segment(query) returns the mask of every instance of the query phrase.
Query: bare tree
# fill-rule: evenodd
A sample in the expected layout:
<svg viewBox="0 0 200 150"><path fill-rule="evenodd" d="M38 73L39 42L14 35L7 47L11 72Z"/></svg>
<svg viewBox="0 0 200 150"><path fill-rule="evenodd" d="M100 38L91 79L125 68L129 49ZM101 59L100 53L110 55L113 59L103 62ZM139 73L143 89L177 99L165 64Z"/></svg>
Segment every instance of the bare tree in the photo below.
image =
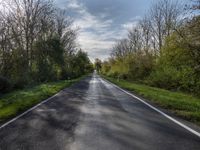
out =
<svg viewBox="0 0 200 150"><path fill-rule="evenodd" d="M4 12L1 12L1 16L5 21L7 27L6 28L10 31L6 34L11 36L10 42L12 39L12 46L8 47L14 49L18 48L24 51L24 56L27 60L27 64L31 66L32 65L33 49L33 45L34 41L35 41L42 37L41 35L45 36L44 35L44 32L47 34L50 29L50 26L53 18L52 17L54 12L51 1L31 0L5 0L7 1L3 1L5 8Z"/></svg>
<svg viewBox="0 0 200 150"><path fill-rule="evenodd" d="M158 49L157 47L158 53L159 53L161 49L163 44L163 41L167 35L168 37L172 31L175 29L178 23L180 15L182 11L181 10L180 4L178 1L166 0L162 0L152 5L151 10L150 9L151 17L150 15L151 20L152 34L155 36L153 36L157 44Z"/></svg>
<svg viewBox="0 0 200 150"><path fill-rule="evenodd" d="M132 52L137 52L142 50L142 31L139 25L137 26L139 27L134 27L133 29L129 31L128 36L128 38L130 42L130 48Z"/></svg>
<svg viewBox="0 0 200 150"><path fill-rule="evenodd" d="M113 49L112 52L112 56L117 58L122 59L129 54L130 54L131 50L130 45L130 43L128 39L120 39L122 40L118 40L116 44L114 45L112 49Z"/></svg>
<svg viewBox="0 0 200 150"><path fill-rule="evenodd" d="M151 46L152 39L151 30L151 22L149 18L150 17L145 16L141 21L140 19L139 25L141 29L142 35L141 34L142 38L142 44L144 48L143 48L146 53L150 50Z"/></svg>

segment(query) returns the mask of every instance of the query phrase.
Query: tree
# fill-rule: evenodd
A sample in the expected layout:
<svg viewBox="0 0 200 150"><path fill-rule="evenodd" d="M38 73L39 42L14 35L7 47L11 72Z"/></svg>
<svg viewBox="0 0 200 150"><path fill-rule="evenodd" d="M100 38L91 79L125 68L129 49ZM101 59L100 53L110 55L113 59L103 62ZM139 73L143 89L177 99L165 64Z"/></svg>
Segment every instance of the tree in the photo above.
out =
<svg viewBox="0 0 200 150"><path fill-rule="evenodd" d="M142 41L142 45L145 47L143 48L146 53L148 53L152 46L151 47L153 40L152 42L151 27L151 19L150 21L149 17L145 16L141 21L140 19L139 25L141 29L142 35L141 34Z"/></svg>
<svg viewBox="0 0 200 150"><path fill-rule="evenodd" d="M76 67L77 71L76 72L78 77L79 76L81 76L79 75L84 74L91 72L92 72L93 69L87 54L88 53L84 52L80 49L76 54L76 57L74 61L75 62L74 71Z"/></svg>
<svg viewBox="0 0 200 150"><path fill-rule="evenodd" d="M102 65L102 63L100 59L96 58L95 61L95 63L94 63L96 71L99 73L101 69Z"/></svg>
<svg viewBox="0 0 200 150"><path fill-rule="evenodd" d="M160 2L154 3L150 10L151 26L152 35L154 39L156 42L156 49L159 55L161 48L162 48L164 39L172 33L177 26L179 22L179 17L182 11L181 6L178 2L179 1L165 0L161 0Z"/></svg>
<svg viewBox="0 0 200 150"><path fill-rule="evenodd" d="M76 52L77 46L76 40L77 36L77 29L72 28L73 22L65 12L67 11L56 8L51 0L2 0L1 3L4 7L4 9L0 9L0 73L3 79L5 78L11 81L14 87L22 87L37 82L55 81L61 79L73 78L81 75L87 72L87 69L91 68L91 64L88 57L84 52ZM80 64L76 63L81 60Z"/></svg>

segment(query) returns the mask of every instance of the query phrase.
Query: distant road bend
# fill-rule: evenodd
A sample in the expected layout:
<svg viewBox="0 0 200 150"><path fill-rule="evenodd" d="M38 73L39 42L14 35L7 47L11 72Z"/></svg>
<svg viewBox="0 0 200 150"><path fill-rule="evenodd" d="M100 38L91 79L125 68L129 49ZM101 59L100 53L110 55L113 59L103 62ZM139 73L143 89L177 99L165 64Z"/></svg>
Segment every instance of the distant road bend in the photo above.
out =
<svg viewBox="0 0 200 150"><path fill-rule="evenodd" d="M21 117L10 123L6 126L0 129L0 150L200 150L200 138L165 117L126 93L107 82L97 75L93 74L93 76L88 77L73 86L62 91L45 103L32 110Z"/></svg>

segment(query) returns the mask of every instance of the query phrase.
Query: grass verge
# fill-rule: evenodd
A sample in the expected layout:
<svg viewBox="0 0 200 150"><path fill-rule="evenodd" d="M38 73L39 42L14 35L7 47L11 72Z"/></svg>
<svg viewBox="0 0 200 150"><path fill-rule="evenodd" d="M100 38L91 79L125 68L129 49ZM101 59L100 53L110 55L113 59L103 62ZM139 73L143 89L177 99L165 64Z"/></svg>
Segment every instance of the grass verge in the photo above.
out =
<svg viewBox="0 0 200 150"><path fill-rule="evenodd" d="M27 89L14 91L4 95L0 97L0 122L4 122L10 118L15 116L20 113L32 107L43 100L44 100L55 94L61 90L67 87L68 87L74 83L77 82L83 78L83 77L72 80L66 80L55 82L51 82L38 85Z"/></svg>
<svg viewBox="0 0 200 150"><path fill-rule="evenodd" d="M119 81L115 79L109 77L105 77L104 75L104 78L110 81L123 88L133 92L147 99L157 105L168 110L178 116L185 119L198 125L200 125L200 98L195 97L191 95L182 93L180 92L174 92L158 88L152 87L146 85L138 84L129 81L121 80Z"/></svg>

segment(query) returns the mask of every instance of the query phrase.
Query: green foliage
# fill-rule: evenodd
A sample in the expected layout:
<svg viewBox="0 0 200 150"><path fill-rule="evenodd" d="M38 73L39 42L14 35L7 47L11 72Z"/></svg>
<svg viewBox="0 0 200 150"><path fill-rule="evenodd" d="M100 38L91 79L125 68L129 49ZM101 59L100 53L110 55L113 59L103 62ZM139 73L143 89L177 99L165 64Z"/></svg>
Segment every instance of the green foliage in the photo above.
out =
<svg viewBox="0 0 200 150"><path fill-rule="evenodd" d="M22 49L17 49L13 51L10 57L10 61L11 67L7 69L5 75L10 78L10 82L5 78L1 78L1 83L0 92L7 92L10 86L11 81L14 88L23 88L26 86L36 83L55 81L61 79L71 79L76 78L82 75L93 71L93 67L88 57L87 53L80 50L76 53L67 54L62 43L60 39L55 36L54 37L48 38L44 40L42 39L34 43L33 51L33 55L31 67L29 67L28 62L26 55ZM3 73L3 68L2 71Z"/></svg>
<svg viewBox="0 0 200 150"><path fill-rule="evenodd" d="M28 89L14 91L4 95L0 97L0 122L10 118L16 115L21 112L26 110L45 99L53 95L58 92L64 88L69 86L74 83L80 80L82 78L77 78L79 79L71 80L66 80L55 82L44 83L40 85L38 85Z"/></svg>
<svg viewBox="0 0 200 150"><path fill-rule="evenodd" d="M142 53L135 53L133 57L133 58L129 59L131 58L128 59L129 69L129 79L136 80L142 80L146 78L150 74L152 69L154 65L153 59L154 60L153 56L149 53L146 54Z"/></svg>
<svg viewBox="0 0 200 150"><path fill-rule="evenodd" d="M106 60L103 64L101 69L102 73L108 73L111 69L111 64L107 61Z"/></svg>
<svg viewBox="0 0 200 150"><path fill-rule="evenodd" d="M93 67L86 52L84 52L81 50L78 51L78 52L74 54L69 56L67 60L65 60L66 62L65 66L67 67L62 68L62 70L61 74L62 78L69 79L75 78L80 76L84 74L91 73L93 71Z"/></svg>
<svg viewBox="0 0 200 150"><path fill-rule="evenodd" d="M43 82L56 81L62 79L70 79L75 78L92 71L92 66L86 53L79 51L77 53L77 44L76 42L77 30L72 28L72 21L67 16L65 11L57 9L54 5L52 1L33 0L33 1L13 1L13 5L16 5L16 10L9 9L5 14L0 10L2 15L0 18L2 21L0 27L1 32L0 35L0 75L7 78L14 88L14 89L27 87ZM5 91L3 86L0 91L0 92ZM9 5L9 2L5 1L5 5ZM11 25L10 22L14 22Z"/></svg>
<svg viewBox="0 0 200 150"><path fill-rule="evenodd" d="M197 73L194 69L195 64L195 60L193 58L190 54L190 49L189 51L185 45L185 41L179 37L176 33L174 33L166 39L166 43L165 44L162 48L161 55L158 59L158 61L156 67L155 67L153 72L149 78L150 83L151 85L160 87L168 89L178 90L182 90L191 92L195 93L195 92L199 93L199 77Z"/></svg>
<svg viewBox="0 0 200 150"><path fill-rule="evenodd" d="M152 69L154 65L154 59L152 55L150 53L146 54L138 52L136 53L130 54L123 58L119 58L114 60L110 59L108 62L104 62L102 66L102 73L109 76L116 77L123 79L136 80L141 80L145 78L150 74Z"/></svg>
<svg viewBox="0 0 200 150"><path fill-rule="evenodd" d="M95 65L94 63L95 68L98 73L100 72L102 67L102 64L101 59L100 61L97 57L95 60Z"/></svg>
<svg viewBox="0 0 200 150"><path fill-rule="evenodd" d="M76 76L80 76L81 74L85 74L92 71L92 69L93 71L92 66L89 59L87 55L87 53L86 53L81 50L79 50L76 54L74 59L73 68L73 72L75 75Z"/></svg>
<svg viewBox="0 0 200 150"><path fill-rule="evenodd" d="M117 53L108 61L102 63L102 74L119 79L124 79L138 81L153 86L171 90L175 90L188 92L193 93L196 95L200 95L200 51L200 47L199 45L200 41L200 37L198 34L200 30L199 22L200 18L198 15L192 19L184 24L165 38L159 54L160 55L154 55L154 50L152 49L146 51L142 48L136 51L129 51L129 46L125 47L118 44L118 49L113 52ZM122 40L120 44L126 44Z"/></svg>
<svg viewBox="0 0 200 150"><path fill-rule="evenodd" d="M10 83L12 83L13 87L16 88L22 88L29 82L29 78L28 61L27 56L25 52L20 48L17 48L14 50L9 54L8 53L5 61L8 66L4 68L6 70L2 71L2 73L4 76L10 79Z"/></svg>
<svg viewBox="0 0 200 150"><path fill-rule="evenodd" d="M158 68L153 72L149 78L149 80L150 84L157 87L161 87L167 89L175 89L180 86L180 78L179 73L175 68L167 66L164 66L166 67L161 67L158 70Z"/></svg>
<svg viewBox="0 0 200 150"><path fill-rule="evenodd" d="M7 78L0 76L0 95L2 91L2 93L8 92L11 88L11 83L10 82Z"/></svg>
<svg viewBox="0 0 200 150"><path fill-rule="evenodd" d="M35 78L38 82L51 81L56 80L60 78L60 76L59 72L64 64L64 50L61 43L60 43L59 39L58 39L54 37L50 39L38 41L35 45L35 58L36 62L35 73Z"/></svg>

